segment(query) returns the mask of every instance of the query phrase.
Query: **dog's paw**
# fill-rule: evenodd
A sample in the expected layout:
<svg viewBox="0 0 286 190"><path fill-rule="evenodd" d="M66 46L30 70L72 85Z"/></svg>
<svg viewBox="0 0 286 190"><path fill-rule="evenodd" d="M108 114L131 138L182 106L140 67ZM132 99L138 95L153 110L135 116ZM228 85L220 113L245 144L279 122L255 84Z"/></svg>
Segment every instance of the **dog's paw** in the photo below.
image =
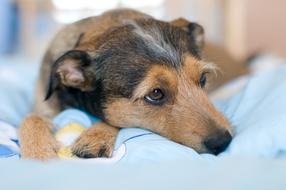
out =
<svg viewBox="0 0 286 190"><path fill-rule="evenodd" d="M83 158L87 158L106 157L111 157L112 155L115 142L116 136L117 133L112 132L114 131L107 130L104 128L98 127L96 126L89 129L82 134L76 141L73 145L72 148L72 153L78 157Z"/></svg>
<svg viewBox="0 0 286 190"><path fill-rule="evenodd" d="M57 151L59 147L59 145L53 136L51 131L52 125L51 121L34 114L32 114L27 117L23 121L19 130L19 138L21 146L20 145L21 153L21 158L26 159L46 160L53 159L57 158Z"/></svg>

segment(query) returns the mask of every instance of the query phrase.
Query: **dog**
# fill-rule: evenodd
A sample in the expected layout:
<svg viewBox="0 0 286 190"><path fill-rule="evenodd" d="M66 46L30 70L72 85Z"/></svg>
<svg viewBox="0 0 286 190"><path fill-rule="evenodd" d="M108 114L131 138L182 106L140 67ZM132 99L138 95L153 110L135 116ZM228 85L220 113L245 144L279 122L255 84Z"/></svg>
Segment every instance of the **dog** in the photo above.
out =
<svg viewBox="0 0 286 190"><path fill-rule="evenodd" d="M51 118L63 110L71 107L80 109L101 119L101 123L96 124L83 133L72 146L72 152L79 157L85 158L102 157L111 157L116 137L120 128L138 127L150 130L178 143L188 146L200 153L208 153L217 154L221 152L228 146L232 139L233 131L231 124L213 105L208 98L205 89L208 77L215 73L215 66L203 60L204 29L198 24L182 18L169 22L160 21L146 14L131 9L120 9L106 12L99 16L84 19L67 26L59 32L53 40L44 57L36 90L34 111L23 120L19 132L19 136L21 144L21 153L23 158L44 160L57 158L57 151L60 146L53 136Z"/></svg>

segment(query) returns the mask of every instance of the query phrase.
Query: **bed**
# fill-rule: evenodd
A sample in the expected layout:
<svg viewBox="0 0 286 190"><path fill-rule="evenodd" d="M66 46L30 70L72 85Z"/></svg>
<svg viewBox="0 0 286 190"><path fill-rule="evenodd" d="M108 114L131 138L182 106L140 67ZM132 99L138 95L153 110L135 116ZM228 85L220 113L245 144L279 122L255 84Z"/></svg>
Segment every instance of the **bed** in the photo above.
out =
<svg viewBox="0 0 286 190"><path fill-rule="evenodd" d="M116 189L203 189L286 189L286 140L286 67L284 60L271 55L264 55L253 61L251 74L239 78L224 86L211 94L213 101L219 110L227 116L235 127L236 135L227 150L217 156L206 154L198 154L190 148L177 144L149 131L134 128L121 130L117 138L115 151L113 157L109 159L67 160L56 160L49 162L25 161L19 159L19 143L17 139L17 129L23 117L31 111L33 96L33 89L38 69L38 64L24 64L22 59L14 60L15 64L11 65L4 59L0 60L0 164L1 171L0 175L0 189Z"/></svg>

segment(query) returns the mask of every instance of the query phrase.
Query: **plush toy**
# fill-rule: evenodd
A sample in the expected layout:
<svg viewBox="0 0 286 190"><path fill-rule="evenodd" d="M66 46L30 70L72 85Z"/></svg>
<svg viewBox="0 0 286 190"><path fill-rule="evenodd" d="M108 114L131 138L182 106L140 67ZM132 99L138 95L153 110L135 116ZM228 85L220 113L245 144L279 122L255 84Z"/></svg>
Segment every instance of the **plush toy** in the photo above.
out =
<svg viewBox="0 0 286 190"><path fill-rule="evenodd" d="M60 142L62 147L59 149L58 154L59 157L68 159L73 158L77 158L76 156L72 154L71 149L70 147L75 140L80 136L80 134L95 123L100 122L100 120L94 117L89 115L82 111L75 109L69 109L62 112L54 118L53 122L56 127L54 132L55 136L56 139Z"/></svg>

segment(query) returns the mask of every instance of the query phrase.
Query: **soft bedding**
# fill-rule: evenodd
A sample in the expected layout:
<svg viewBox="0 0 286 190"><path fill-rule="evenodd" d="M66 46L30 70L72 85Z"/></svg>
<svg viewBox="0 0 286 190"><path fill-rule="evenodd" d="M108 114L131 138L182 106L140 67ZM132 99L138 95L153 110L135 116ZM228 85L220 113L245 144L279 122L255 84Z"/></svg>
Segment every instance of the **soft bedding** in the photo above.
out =
<svg viewBox="0 0 286 190"><path fill-rule="evenodd" d="M146 130L133 128L131 129L122 129L117 138L114 155L112 159L89 159L88 162L113 163L128 163L157 162L180 159L204 159L212 161L221 157L234 156L242 156L272 158L281 157L286 155L286 96L286 65L280 64L273 68L244 78L245 83L235 94L223 99L216 98L215 105L228 117L235 128L236 134L232 142L226 151L216 157L212 155L206 154L199 155L192 149L173 142L165 138ZM30 111L32 103L32 95L37 69L34 65L10 65L2 64L0 67L1 76L0 74L0 101L2 106L0 110L0 130L1 134L0 139L0 156L7 158L19 155L14 125L19 126L22 117ZM238 82L233 82L233 87Z"/></svg>
<svg viewBox="0 0 286 190"><path fill-rule="evenodd" d="M67 189L71 190L76 189L179 189L244 189L279 189L284 190L286 186L285 178L286 174L286 119L285 115L286 99L286 66L282 60L273 68L248 76L243 77L227 85L222 89L213 94L216 106L230 119L236 129L236 135L229 147L226 151L217 156L206 154L200 155L191 149L166 139L149 131L134 128L121 130L116 140L116 150L112 158L108 159L62 160L45 163L19 160L19 149L16 132L22 118L31 110L32 104L33 89L38 66L29 64L18 64L8 65L0 62L0 165L0 189L25 189L34 190ZM271 65L274 60L267 57L266 62Z"/></svg>
<svg viewBox="0 0 286 190"><path fill-rule="evenodd" d="M29 61L31 63L20 63L25 59L16 59L2 58L0 61L0 158L19 158L19 147L17 133L17 129L22 119L27 113L31 111L32 105L34 84L37 73L38 65L35 64ZM12 60L13 64L9 64Z"/></svg>

